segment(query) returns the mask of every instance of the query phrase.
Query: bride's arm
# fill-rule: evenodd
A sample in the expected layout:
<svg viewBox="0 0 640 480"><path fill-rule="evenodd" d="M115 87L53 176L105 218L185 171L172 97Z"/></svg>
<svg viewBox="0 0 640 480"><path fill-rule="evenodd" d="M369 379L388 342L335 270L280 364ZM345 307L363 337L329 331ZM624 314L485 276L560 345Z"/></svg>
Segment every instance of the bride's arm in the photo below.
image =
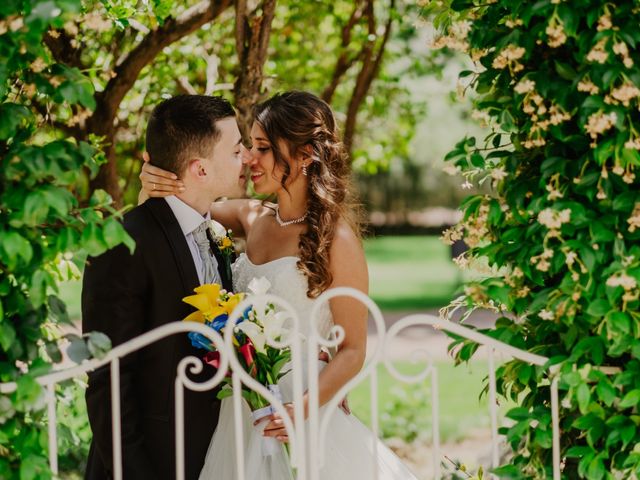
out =
<svg viewBox="0 0 640 480"><path fill-rule="evenodd" d="M323 406L327 402L352 378L357 375L363 366L366 354L368 308L359 301L350 297L337 297L330 300L330 305L334 323L344 329L345 337L338 349L337 353L319 375L319 405ZM361 242L345 222L339 222L330 253L330 269L333 277L333 281L330 288L343 287L351 287L368 295L368 271L363 248Z"/></svg>
<svg viewBox="0 0 640 480"><path fill-rule="evenodd" d="M337 297L329 301L334 322L345 330L345 337L335 356L322 371L319 376L319 406L324 405L352 378L362 369L366 354L367 328L368 309L359 301L350 297ZM330 269L333 276L332 288L344 286L354 288L368 295L368 270L362 244L345 221L340 222L333 241L330 253ZM276 437L279 441L287 442L288 438L281 419L274 415L271 421L265 428L265 435ZM304 402L305 418L308 413L308 399L305 393Z"/></svg>

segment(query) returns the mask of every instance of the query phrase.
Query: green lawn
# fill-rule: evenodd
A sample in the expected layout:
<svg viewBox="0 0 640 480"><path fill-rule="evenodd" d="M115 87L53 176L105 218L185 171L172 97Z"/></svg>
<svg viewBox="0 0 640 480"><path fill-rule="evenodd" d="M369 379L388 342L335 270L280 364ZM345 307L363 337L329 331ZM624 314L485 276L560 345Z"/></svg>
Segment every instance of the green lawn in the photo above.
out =
<svg viewBox="0 0 640 480"><path fill-rule="evenodd" d="M441 307L449 303L458 288L461 276L459 270L450 258L449 247L441 242L439 238L434 236L389 236L365 240L365 248L370 278L370 295L382 310L409 310Z"/></svg>
<svg viewBox="0 0 640 480"><path fill-rule="evenodd" d="M454 366L452 361L437 362L439 382L440 436L443 442L460 440L471 430L489 427L488 401L486 395L479 398L487 372L487 363L483 361L474 361L466 365ZM407 384L392 377L383 365L378 368L379 417L381 432L386 436L403 436L414 429L418 436L430 438L432 430L431 413L431 391L430 380L416 384ZM370 424L370 381L366 380L355 388L349 395L349 401L353 412L364 422ZM401 362L395 365L402 373L416 373L421 368L408 362Z"/></svg>

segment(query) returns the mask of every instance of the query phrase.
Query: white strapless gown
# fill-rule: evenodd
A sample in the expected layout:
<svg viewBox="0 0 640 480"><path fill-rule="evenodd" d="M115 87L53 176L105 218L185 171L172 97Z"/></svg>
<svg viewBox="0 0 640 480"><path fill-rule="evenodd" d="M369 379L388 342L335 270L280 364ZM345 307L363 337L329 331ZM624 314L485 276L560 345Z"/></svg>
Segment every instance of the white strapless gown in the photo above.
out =
<svg viewBox="0 0 640 480"><path fill-rule="evenodd" d="M374 478L374 470L378 470L378 479L383 480L416 480L416 478L394 453L375 437L372 432L353 415L348 415L339 409L332 416L325 441L325 460L320 470L320 478L324 480L366 480ZM247 291L249 282L254 278L264 277L272 284L269 293L287 300L296 311L301 322L300 329L303 335L311 330L310 313L314 300L307 298L307 279L296 267L298 257L284 257L264 264L254 265L246 254L241 254L232 267L235 293ZM237 480L233 404L232 397L222 399L218 424L210 444L199 480ZM248 405L243 400L243 436L245 448L245 473L247 480L284 480L292 477L282 471L282 466L272 465L262 457L260 446L262 438L253 428ZM333 322L328 304L322 307L320 314L320 331L328 336ZM284 403L292 400L291 386L287 375L280 382ZM377 443L377 460L374 460L373 443Z"/></svg>

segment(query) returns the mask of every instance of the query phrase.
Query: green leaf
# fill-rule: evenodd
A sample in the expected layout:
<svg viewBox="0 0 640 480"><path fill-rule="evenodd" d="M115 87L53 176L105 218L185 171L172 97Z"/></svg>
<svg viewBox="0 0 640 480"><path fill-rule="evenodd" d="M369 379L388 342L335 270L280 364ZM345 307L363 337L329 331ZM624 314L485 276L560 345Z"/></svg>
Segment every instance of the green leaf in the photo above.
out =
<svg viewBox="0 0 640 480"><path fill-rule="evenodd" d="M48 306L51 314L54 319L61 323L70 323L69 317L66 305L60 298L54 295L50 295L47 299Z"/></svg>
<svg viewBox="0 0 640 480"><path fill-rule="evenodd" d="M578 386L576 393L576 400L577 398L579 408L581 413L586 414L588 406L590 401L591 395L589 387L586 383L583 383Z"/></svg>
<svg viewBox="0 0 640 480"><path fill-rule="evenodd" d="M35 307L39 307L45 303L47 291L47 287L53 282L49 273L41 269L38 269L33 273L29 290L29 293L31 301Z"/></svg>
<svg viewBox="0 0 640 480"><path fill-rule="evenodd" d="M627 313L623 312L609 312L607 315L607 322L612 330L623 334L627 334L631 333L631 319Z"/></svg>
<svg viewBox="0 0 640 480"><path fill-rule="evenodd" d="M67 356L74 362L79 364L83 361L87 359L91 358L91 354L84 339L79 337L75 337L71 342L67 349Z"/></svg>
<svg viewBox="0 0 640 480"><path fill-rule="evenodd" d="M31 375L21 375L16 382L17 386L15 395L16 397L16 406L24 411L28 411L43 393L43 389Z"/></svg>
<svg viewBox="0 0 640 480"><path fill-rule="evenodd" d="M88 334L87 343L88 349L92 356L96 358L101 359L111 350L112 346L110 338L106 335L100 332L94 331Z"/></svg>
<svg viewBox="0 0 640 480"><path fill-rule="evenodd" d="M621 211L625 212L627 211L631 211L633 207L636 200L637 194L634 192L626 192L616 196L613 201L613 209L616 211Z"/></svg>
<svg viewBox="0 0 640 480"><path fill-rule="evenodd" d="M233 395L233 390L230 388L222 388L217 394L217 398L221 400L225 398L230 397Z"/></svg>
<svg viewBox="0 0 640 480"><path fill-rule="evenodd" d="M39 191L37 190L27 195L24 206L23 213L23 222L29 226L35 226L44 223L49 212L49 206L44 195Z"/></svg>
<svg viewBox="0 0 640 480"><path fill-rule="evenodd" d="M7 140L15 136L19 129L32 120L32 113L24 106L11 103L2 103L0 106L0 140Z"/></svg>
<svg viewBox="0 0 640 480"><path fill-rule="evenodd" d="M597 455L590 463L587 471L587 475L590 480L599 480L603 478L606 472L605 467L600 455Z"/></svg>
<svg viewBox="0 0 640 480"><path fill-rule="evenodd" d="M640 389L634 389L627 393L624 397L619 404L619 407L623 409L631 407L636 407L640 401Z"/></svg>
<svg viewBox="0 0 640 480"><path fill-rule="evenodd" d="M556 71L560 77L566 80L573 81L577 74L575 70L569 64L561 62L556 60L555 62L555 67Z"/></svg>
<svg viewBox="0 0 640 480"><path fill-rule="evenodd" d="M591 225L590 229L593 242L608 242L613 241L615 237L614 233L611 228L606 227L603 223L598 221L593 221Z"/></svg>
<svg viewBox="0 0 640 480"><path fill-rule="evenodd" d="M129 249L132 254L135 249L135 242L126 231L121 223L115 217L110 217L105 222L103 226L103 233L105 241L109 249L123 242Z"/></svg>
<svg viewBox="0 0 640 480"><path fill-rule="evenodd" d="M16 338L16 332L12 324L7 322L2 322L0 325L0 346L5 352L9 351L12 344Z"/></svg>
<svg viewBox="0 0 640 480"><path fill-rule="evenodd" d="M30 242L16 231L7 231L3 232L0 232L0 249L4 250L6 254L7 265L12 267L16 265L20 259L25 263L28 263L32 258L33 254L33 250Z"/></svg>
<svg viewBox="0 0 640 480"><path fill-rule="evenodd" d="M607 406L612 406L613 402L617 397L617 391L609 381L605 379L601 379L598 383L596 387L596 392L598 396Z"/></svg>
<svg viewBox="0 0 640 480"><path fill-rule="evenodd" d="M27 454L22 460L20 464L20 480L37 480L48 477L49 470L48 459L44 456L33 454Z"/></svg>
<svg viewBox="0 0 640 480"><path fill-rule="evenodd" d="M604 299L599 299L590 303L587 309L587 314L596 317L602 317L611 310L611 306L608 300Z"/></svg>
<svg viewBox="0 0 640 480"><path fill-rule="evenodd" d="M633 423L629 423L620 430L620 434L623 441L623 443L625 447L634 439L636 432L636 427Z"/></svg>
<svg viewBox="0 0 640 480"><path fill-rule="evenodd" d="M511 409L506 413L506 417L514 420L519 421L527 419L531 417L531 415L528 409L524 407L516 407Z"/></svg>

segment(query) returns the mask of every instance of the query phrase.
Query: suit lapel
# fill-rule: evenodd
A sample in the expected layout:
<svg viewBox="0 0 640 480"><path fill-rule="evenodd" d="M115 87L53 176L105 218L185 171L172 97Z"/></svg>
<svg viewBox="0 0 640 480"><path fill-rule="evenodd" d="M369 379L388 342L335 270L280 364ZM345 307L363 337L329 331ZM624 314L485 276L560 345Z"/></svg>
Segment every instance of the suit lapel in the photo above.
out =
<svg viewBox="0 0 640 480"><path fill-rule="evenodd" d="M175 216L166 201L160 198L150 198L142 205L149 209L159 224L169 244L174 255L175 262L184 287L184 296L193 294L193 289L200 284L195 264L184 235Z"/></svg>

